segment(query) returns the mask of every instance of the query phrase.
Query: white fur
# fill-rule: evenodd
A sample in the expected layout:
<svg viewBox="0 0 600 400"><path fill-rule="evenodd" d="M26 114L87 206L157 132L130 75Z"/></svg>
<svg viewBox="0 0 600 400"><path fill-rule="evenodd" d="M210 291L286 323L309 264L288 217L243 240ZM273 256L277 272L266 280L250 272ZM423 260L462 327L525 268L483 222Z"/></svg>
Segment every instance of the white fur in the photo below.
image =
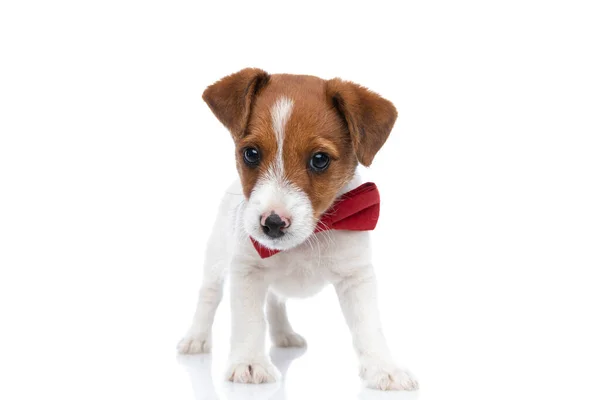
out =
<svg viewBox="0 0 600 400"><path fill-rule="evenodd" d="M294 247L305 241L314 231L315 224L311 202L307 195L285 179L279 179L270 172L260 178L252 192L243 212L243 224L246 232L264 246L280 250L286 250ZM285 233L282 237L274 239L266 235L258 222L262 214L274 211L280 214L285 214L291 221L290 227L285 229Z"/></svg>
<svg viewBox="0 0 600 400"><path fill-rule="evenodd" d="M243 224L246 232L263 245L278 250L288 250L304 242L312 233L315 227L314 214L310 200L306 194L286 179L283 158L283 149L285 138L285 129L293 110L293 101L285 97L280 97L271 108L272 125L277 145L277 153L273 162L268 168L266 173L260 177L251 194L243 214ZM291 220L290 228L285 228L285 235L279 238L273 239L264 233L261 226L257 223L264 214L269 214L273 211Z"/></svg>
<svg viewBox="0 0 600 400"><path fill-rule="evenodd" d="M286 97L279 97L271 109L272 127L275 134L277 146L277 153L275 163L272 167L272 173L278 180L283 180L284 176L283 150L285 135L285 128L291 116L293 109L293 100Z"/></svg>
<svg viewBox="0 0 600 400"><path fill-rule="evenodd" d="M307 297L315 294L328 284L335 286L343 313L352 334L354 346L360 362L360 376L365 380L368 387L383 390L417 389L417 382L409 373L396 367L381 329L376 300L376 287L371 258L368 232L330 231L307 235L307 239L285 251L262 260L247 237L255 231L247 223L248 214L256 215L253 226L258 225L258 208L275 188L255 190L249 201L244 200L239 182L232 186L223 200L215 227L210 241L204 269L204 281L200 291L200 298L192 326L178 347L181 353L203 352L210 350L210 332L215 311L221 297L224 276L228 269L231 285L232 324L230 363L226 378L234 382L271 382L279 378L279 373L267 356L264 344L267 327L264 310L265 300L270 334L274 344L280 346L304 346L304 339L293 330L287 318L284 301L289 297ZM288 193L287 199L297 196L295 205L291 209L307 207L301 193ZM346 187L345 192L359 185L360 180L356 179ZM228 218L228 225L221 222Z"/></svg>

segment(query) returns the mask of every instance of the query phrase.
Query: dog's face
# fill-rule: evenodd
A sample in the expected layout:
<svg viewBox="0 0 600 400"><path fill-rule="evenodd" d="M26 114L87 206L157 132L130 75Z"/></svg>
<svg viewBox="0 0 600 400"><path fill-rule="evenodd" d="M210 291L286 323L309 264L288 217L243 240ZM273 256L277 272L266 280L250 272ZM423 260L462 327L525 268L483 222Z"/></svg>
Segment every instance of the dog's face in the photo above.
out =
<svg viewBox="0 0 600 400"><path fill-rule="evenodd" d="M246 232L265 247L280 250L290 249L305 241L313 232L321 215L330 207L344 185L351 180L358 163L368 166L389 135L397 115L392 103L356 84L335 79L327 81L311 76L289 75L269 75L260 69L246 69L222 79L205 90L203 97L215 115L230 131L235 142L237 167L247 202L244 217L244 227Z"/></svg>

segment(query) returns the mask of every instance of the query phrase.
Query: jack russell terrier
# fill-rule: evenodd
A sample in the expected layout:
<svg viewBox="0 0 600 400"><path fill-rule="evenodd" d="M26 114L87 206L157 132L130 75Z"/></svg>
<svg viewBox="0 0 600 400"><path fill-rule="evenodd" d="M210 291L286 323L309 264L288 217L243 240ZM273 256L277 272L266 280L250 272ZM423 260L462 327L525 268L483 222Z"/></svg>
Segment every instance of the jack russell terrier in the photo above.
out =
<svg viewBox="0 0 600 400"><path fill-rule="evenodd" d="M305 346L305 339L293 330L287 316L285 302L288 297L310 297L330 283L335 287L360 363L360 375L370 388L385 390L416 390L419 386L410 373L397 367L392 358L382 331L376 301L376 283L370 254L369 233L375 226L379 213L379 196L374 183L361 183L355 172L358 163L368 167L388 137L397 117L397 111L391 102L357 84L337 79L325 80L311 76L280 74L271 75L260 69L244 69L213 84L204 91L203 98L219 121L229 130L235 143L237 168L240 179L227 192L221 204L208 246L204 266L203 281L192 326L178 345L178 352L187 354L209 352L211 348L211 331L215 312L222 297L224 278L229 275L231 291L232 323L231 346L227 379L238 383L263 383L277 381L279 373L266 354L265 341L267 322L272 343L280 347Z"/></svg>

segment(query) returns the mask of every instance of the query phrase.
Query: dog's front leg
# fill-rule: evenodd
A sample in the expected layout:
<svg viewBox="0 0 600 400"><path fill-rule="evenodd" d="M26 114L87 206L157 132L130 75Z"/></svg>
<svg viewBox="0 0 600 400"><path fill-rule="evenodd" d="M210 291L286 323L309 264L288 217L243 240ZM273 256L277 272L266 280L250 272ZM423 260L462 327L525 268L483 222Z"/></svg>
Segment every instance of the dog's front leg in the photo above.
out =
<svg viewBox="0 0 600 400"><path fill-rule="evenodd" d="M360 376L365 380L368 387L383 390L416 390L418 386L417 382L408 372L397 367L391 357L388 346L382 331L376 297L376 283L372 267L368 266L347 277L336 283L335 287L337 292L343 313L352 335L354 346L360 362Z"/></svg>
<svg viewBox="0 0 600 400"><path fill-rule="evenodd" d="M264 305L268 287L264 275L260 270L245 266L233 266L231 273L231 298L232 320L231 350L227 377L229 381L243 383L267 383L276 381L280 374L267 355L265 350L266 328Z"/></svg>

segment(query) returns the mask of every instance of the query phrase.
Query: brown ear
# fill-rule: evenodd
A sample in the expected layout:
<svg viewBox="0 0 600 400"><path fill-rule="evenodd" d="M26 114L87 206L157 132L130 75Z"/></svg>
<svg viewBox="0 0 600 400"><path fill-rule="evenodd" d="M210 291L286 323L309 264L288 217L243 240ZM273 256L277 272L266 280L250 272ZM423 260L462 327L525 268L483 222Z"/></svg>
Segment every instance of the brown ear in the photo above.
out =
<svg viewBox="0 0 600 400"><path fill-rule="evenodd" d="M345 81L335 78L327 82L327 96L346 122L352 139L353 146L359 162L366 166L371 165L375 155L387 140L397 117L397 111L392 103L366 88L352 82Z"/></svg>
<svg viewBox="0 0 600 400"><path fill-rule="evenodd" d="M225 77L205 89L202 98L208 105L214 114L219 120L231 133L234 137L238 137L242 135L246 127L250 113L252 101L260 89L268 82L269 76L265 71L255 68L247 68Z"/></svg>

